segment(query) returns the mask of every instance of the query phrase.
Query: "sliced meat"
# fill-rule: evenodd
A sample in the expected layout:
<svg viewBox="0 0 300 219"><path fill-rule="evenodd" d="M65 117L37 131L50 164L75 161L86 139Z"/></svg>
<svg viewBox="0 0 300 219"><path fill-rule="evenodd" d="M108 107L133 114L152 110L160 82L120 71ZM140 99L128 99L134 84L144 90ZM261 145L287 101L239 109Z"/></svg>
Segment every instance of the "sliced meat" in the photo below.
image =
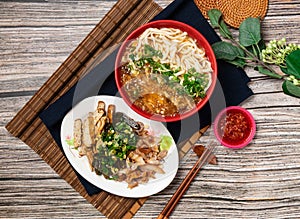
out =
<svg viewBox="0 0 300 219"><path fill-rule="evenodd" d="M108 106L107 112L107 116L110 124L114 123L113 122L113 118L115 113L115 105L111 104Z"/></svg>
<svg viewBox="0 0 300 219"><path fill-rule="evenodd" d="M104 117L106 113L105 110L105 103L103 101L99 101L98 104L97 108L94 113L94 118L95 132L95 136L98 136L96 135L101 134L102 130L103 130L104 124L102 124L103 120L102 118Z"/></svg>
<svg viewBox="0 0 300 219"><path fill-rule="evenodd" d="M105 102L101 101L98 101L97 111L98 110L105 110Z"/></svg>
<svg viewBox="0 0 300 219"><path fill-rule="evenodd" d="M101 134L105 125L107 122L107 116L104 116L100 118L95 127L95 134L96 136Z"/></svg>
<svg viewBox="0 0 300 219"><path fill-rule="evenodd" d="M76 149L81 146L82 142L82 120L80 119L76 119L74 122L73 134L74 138L74 146Z"/></svg>
<svg viewBox="0 0 300 219"><path fill-rule="evenodd" d="M84 120L83 125L82 141L82 145L86 147L87 150L91 150L93 145L95 142L95 137L94 132L95 134L94 127L94 120L93 113L89 113L88 117Z"/></svg>
<svg viewBox="0 0 300 219"><path fill-rule="evenodd" d="M145 164L138 167L143 171L153 171L160 174L164 174L165 173L163 169L158 165L150 164L146 163L148 164Z"/></svg>
<svg viewBox="0 0 300 219"><path fill-rule="evenodd" d="M160 151L157 158L159 159L157 160L162 160L163 159L167 156L168 152L167 150L164 150Z"/></svg>

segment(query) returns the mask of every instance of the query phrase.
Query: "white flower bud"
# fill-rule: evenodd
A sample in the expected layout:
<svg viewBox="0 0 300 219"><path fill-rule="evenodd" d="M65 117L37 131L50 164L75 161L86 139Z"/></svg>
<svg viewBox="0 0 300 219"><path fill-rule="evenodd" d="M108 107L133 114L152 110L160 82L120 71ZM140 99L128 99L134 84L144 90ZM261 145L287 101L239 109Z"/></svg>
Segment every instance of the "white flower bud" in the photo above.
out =
<svg viewBox="0 0 300 219"><path fill-rule="evenodd" d="M298 80L296 79L294 79L293 82L293 84L297 86L298 85L300 84Z"/></svg>

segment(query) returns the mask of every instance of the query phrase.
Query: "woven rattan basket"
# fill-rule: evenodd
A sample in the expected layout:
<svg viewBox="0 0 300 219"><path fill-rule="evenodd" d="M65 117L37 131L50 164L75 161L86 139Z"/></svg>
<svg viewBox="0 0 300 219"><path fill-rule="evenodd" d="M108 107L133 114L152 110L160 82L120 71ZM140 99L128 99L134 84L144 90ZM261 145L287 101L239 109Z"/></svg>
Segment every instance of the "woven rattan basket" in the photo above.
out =
<svg viewBox="0 0 300 219"><path fill-rule="evenodd" d="M210 0L194 0L197 6L205 17L208 18L207 11L214 8L219 9L223 14L224 21L229 25L233 27L238 28L242 21L248 17L258 17L262 20L265 16L267 11L268 4L268 0L216 0L218 1Z"/></svg>

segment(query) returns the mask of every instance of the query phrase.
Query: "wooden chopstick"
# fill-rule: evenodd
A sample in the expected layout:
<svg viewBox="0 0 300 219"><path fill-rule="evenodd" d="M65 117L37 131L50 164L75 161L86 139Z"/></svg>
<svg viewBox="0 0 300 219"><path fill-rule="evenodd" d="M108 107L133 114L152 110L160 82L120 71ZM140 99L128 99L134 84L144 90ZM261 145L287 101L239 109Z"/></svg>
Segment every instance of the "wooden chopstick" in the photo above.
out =
<svg viewBox="0 0 300 219"><path fill-rule="evenodd" d="M217 145L216 142L212 142L204 151L200 158L196 162L193 167L188 173L174 194L165 207L157 218L158 219L168 219L169 215L171 214L178 202L182 196L188 188L190 184L200 170L206 162L207 162L215 147Z"/></svg>

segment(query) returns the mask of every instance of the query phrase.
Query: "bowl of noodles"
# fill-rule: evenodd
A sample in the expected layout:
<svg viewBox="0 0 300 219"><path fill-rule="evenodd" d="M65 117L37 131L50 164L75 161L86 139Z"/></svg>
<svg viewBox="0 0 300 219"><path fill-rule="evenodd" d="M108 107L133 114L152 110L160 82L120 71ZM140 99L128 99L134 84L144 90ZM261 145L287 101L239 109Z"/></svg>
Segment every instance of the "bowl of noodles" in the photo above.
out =
<svg viewBox="0 0 300 219"><path fill-rule="evenodd" d="M115 65L115 78L118 89L121 96L128 105L137 113L149 119L165 122L171 122L184 119L192 115L202 108L209 99L215 86L217 78L217 65L214 53L210 45L203 35L199 33L196 29L184 23L172 20L158 20L146 24L138 28L131 33L122 44L118 52Z"/></svg>

